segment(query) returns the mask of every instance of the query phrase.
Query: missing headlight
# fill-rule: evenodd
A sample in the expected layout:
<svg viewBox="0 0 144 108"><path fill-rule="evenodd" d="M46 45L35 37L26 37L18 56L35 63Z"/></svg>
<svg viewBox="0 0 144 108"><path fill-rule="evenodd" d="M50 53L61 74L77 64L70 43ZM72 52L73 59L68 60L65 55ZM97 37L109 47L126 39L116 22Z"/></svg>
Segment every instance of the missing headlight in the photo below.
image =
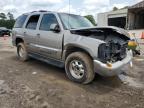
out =
<svg viewBox="0 0 144 108"><path fill-rule="evenodd" d="M108 43L104 43L99 46L98 53L98 57L101 61L105 63L108 62L115 62L121 60L126 57L127 43L120 44L119 42L109 41Z"/></svg>

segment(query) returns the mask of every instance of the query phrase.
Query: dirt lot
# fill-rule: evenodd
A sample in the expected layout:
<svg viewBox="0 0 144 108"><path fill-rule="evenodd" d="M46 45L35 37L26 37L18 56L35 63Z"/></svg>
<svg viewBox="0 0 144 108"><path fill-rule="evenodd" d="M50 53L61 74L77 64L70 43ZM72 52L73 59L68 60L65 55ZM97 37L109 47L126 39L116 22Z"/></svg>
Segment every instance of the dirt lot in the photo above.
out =
<svg viewBox="0 0 144 108"><path fill-rule="evenodd" d="M47 64L36 60L32 59L27 62L20 62L17 58L15 48L11 47L11 44L9 40L5 41L1 39L0 42L0 108L144 108L144 71L143 69L144 65L144 61L143 57L138 57L134 59L134 68L126 67L123 69L124 73L118 77L108 78L104 78L97 75L92 83L88 85L83 85L74 83L68 80L68 79L65 75L65 70Z"/></svg>

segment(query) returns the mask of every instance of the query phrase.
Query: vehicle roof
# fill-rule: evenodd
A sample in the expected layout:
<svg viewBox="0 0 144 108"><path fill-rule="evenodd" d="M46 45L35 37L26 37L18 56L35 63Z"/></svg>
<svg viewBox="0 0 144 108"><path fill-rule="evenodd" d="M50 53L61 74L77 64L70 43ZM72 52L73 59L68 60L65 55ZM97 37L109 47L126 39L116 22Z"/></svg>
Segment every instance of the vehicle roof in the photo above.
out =
<svg viewBox="0 0 144 108"><path fill-rule="evenodd" d="M40 10L38 11L34 11L22 14L23 15L29 15L34 14L38 14L45 13L43 14L50 13L59 14L60 13L65 14L69 14L69 13L61 12L50 11L44 10ZM71 12L70 15L77 15L75 14L71 14Z"/></svg>

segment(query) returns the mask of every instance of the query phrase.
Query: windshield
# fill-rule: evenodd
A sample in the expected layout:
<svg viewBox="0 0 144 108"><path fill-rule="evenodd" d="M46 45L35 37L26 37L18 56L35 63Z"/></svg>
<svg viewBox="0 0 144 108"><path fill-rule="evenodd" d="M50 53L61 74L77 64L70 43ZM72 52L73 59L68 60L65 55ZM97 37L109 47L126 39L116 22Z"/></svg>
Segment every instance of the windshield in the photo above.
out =
<svg viewBox="0 0 144 108"><path fill-rule="evenodd" d="M74 15L70 14L61 13L59 14L65 29L74 29L86 27L93 27L94 26L90 21L83 17L78 15Z"/></svg>

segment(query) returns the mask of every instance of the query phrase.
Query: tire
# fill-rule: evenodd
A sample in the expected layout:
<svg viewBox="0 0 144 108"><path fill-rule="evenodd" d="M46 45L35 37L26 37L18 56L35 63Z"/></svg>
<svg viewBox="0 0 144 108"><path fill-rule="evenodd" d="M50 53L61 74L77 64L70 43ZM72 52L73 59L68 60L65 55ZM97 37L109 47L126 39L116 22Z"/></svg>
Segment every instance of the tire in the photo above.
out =
<svg viewBox="0 0 144 108"><path fill-rule="evenodd" d="M25 43L18 43L17 48L17 53L19 60L23 61L23 62L28 60L29 59L28 54L28 53L24 44Z"/></svg>
<svg viewBox="0 0 144 108"><path fill-rule="evenodd" d="M70 80L71 80L78 83L87 84L93 81L93 80L95 76L95 74L92 60L86 53L80 52L75 52L71 54L67 57L65 64L65 68L66 74Z"/></svg>

